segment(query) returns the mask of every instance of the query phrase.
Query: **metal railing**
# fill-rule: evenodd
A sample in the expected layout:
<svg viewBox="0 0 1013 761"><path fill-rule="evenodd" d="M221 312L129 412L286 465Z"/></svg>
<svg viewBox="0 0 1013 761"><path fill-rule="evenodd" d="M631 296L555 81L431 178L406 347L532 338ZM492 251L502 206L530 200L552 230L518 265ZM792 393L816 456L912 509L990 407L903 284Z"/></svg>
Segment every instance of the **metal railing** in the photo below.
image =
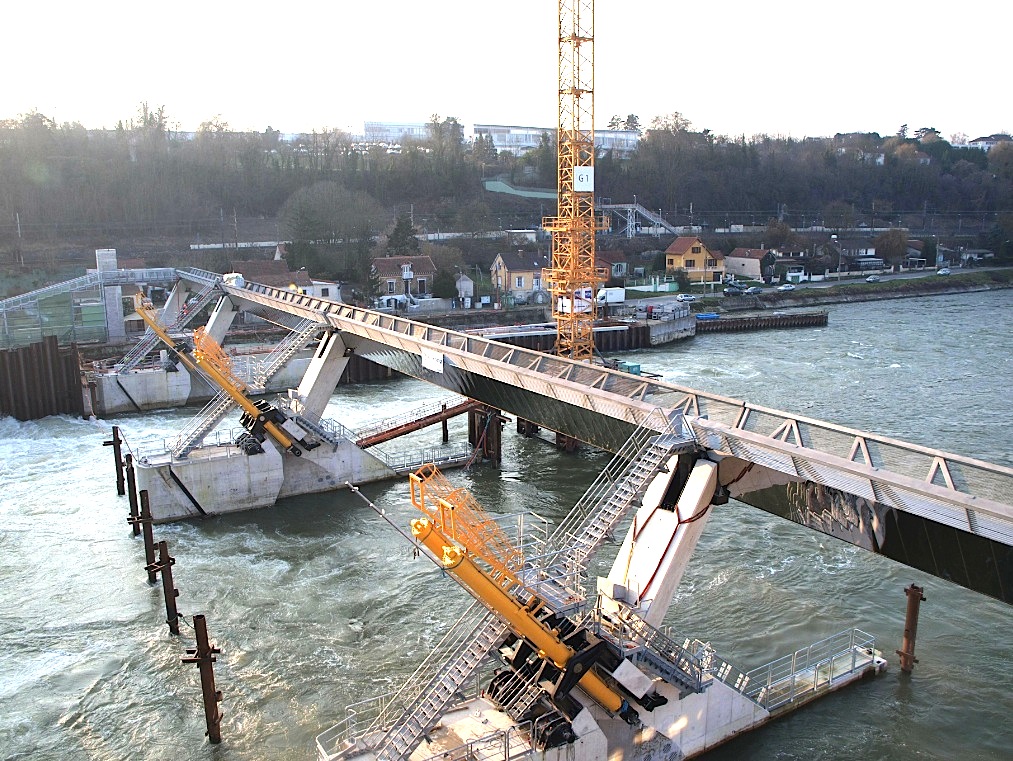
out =
<svg viewBox="0 0 1013 761"><path fill-rule="evenodd" d="M748 672L744 675L746 680L740 691L766 709L770 710L794 701L807 694L826 690L838 679L868 665L876 656L874 636L856 628L840 632Z"/></svg>
<svg viewBox="0 0 1013 761"><path fill-rule="evenodd" d="M471 457L472 449L466 442L443 447L434 447L411 451L395 453L387 453L377 447L372 447L369 451L380 459L390 468L398 473L408 473L428 464L432 464L438 467L445 467L466 462Z"/></svg>
<svg viewBox="0 0 1013 761"><path fill-rule="evenodd" d="M428 403L419 406L400 414L370 423L354 431L358 440L399 427L429 416L439 414L444 408L448 409L468 401L466 397L456 395Z"/></svg>
<svg viewBox="0 0 1013 761"><path fill-rule="evenodd" d="M246 456L242 449L238 448L235 444L236 439L241 435L247 432L245 428L239 427L232 427L228 429L219 429L205 435L203 444L195 449L204 449L215 448L220 450L213 455L211 459L226 458L239 455ZM134 453L136 461L148 464L152 458L160 458L164 455L170 455L170 462L181 462L187 459L176 456L173 451L178 437L142 441L138 444Z"/></svg>

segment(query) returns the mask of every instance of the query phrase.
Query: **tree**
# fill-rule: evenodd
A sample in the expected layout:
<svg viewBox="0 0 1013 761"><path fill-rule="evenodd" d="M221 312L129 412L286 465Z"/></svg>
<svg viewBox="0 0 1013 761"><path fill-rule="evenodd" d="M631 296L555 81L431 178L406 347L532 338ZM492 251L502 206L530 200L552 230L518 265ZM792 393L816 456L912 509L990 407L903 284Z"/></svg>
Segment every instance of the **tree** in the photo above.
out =
<svg viewBox="0 0 1013 761"><path fill-rule="evenodd" d="M636 132L639 135L642 131L639 118L636 114L629 114L623 122L622 125L622 129Z"/></svg>
<svg viewBox="0 0 1013 761"><path fill-rule="evenodd" d="M832 202L825 207L823 212L824 222L825 226L831 229L840 230L854 226L855 212L853 205L841 200L837 200Z"/></svg>
<svg viewBox="0 0 1013 761"><path fill-rule="evenodd" d="M656 131L662 131L674 133L684 132L688 131L691 126L691 122L678 112L671 112L670 114L654 117L651 122L649 129Z"/></svg>
<svg viewBox="0 0 1013 761"><path fill-rule="evenodd" d="M765 243L774 248L779 248L783 246L791 240L793 235L790 225L785 222L773 218L768 221L765 236Z"/></svg>
<svg viewBox="0 0 1013 761"><path fill-rule="evenodd" d="M611 117L607 125L609 130L618 130L623 129L623 120L621 116L616 114Z"/></svg>
<svg viewBox="0 0 1013 761"><path fill-rule="evenodd" d="M905 232L899 229L892 229L877 236L873 241L877 255L886 262L892 265L902 264L906 257L907 249L907 236Z"/></svg>
<svg viewBox="0 0 1013 761"><path fill-rule="evenodd" d="M689 292L691 288L691 280L686 270L682 268L678 268L672 273L678 286L678 290L681 292Z"/></svg>
<svg viewBox="0 0 1013 761"><path fill-rule="evenodd" d="M393 229L389 235L385 249L386 256L410 256L417 255L420 249L420 245L417 237L417 232L413 226L408 215L399 215Z"/></svg>
<svg viewBox="0 0 1013 761"><path fill-rule="evenodd" d="M445 269L441 269L436 274L432 283L432 294L438 298L454 298L457 294L457 289L454 275L449 271Z"/></svg>

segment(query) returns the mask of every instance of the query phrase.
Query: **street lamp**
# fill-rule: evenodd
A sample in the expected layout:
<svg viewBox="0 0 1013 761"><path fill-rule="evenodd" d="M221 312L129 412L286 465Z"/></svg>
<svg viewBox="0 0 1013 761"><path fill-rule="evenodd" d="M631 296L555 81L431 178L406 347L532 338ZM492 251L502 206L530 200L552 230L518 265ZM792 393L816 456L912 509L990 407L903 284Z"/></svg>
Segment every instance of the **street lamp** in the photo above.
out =
<svg viewBox="0 0 1013 761"><path fill-rule="evenodd" d="M840 283L841 273L841 264L842 252L841 248L838 243L838 236L835 234L831 235L831 240L837 249L838 251L838 256L837 279Z"/></svg>

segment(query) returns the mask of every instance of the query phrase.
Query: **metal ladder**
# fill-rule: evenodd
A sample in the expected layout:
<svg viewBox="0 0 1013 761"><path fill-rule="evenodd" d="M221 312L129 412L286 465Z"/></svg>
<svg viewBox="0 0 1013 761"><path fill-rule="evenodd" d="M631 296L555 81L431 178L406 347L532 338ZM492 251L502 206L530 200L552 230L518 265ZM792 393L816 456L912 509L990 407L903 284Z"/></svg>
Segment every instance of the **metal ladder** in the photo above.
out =
<svg viewBox="0 0 1013 761"><path fill-rule="evenodd" d="M216 397L206 404L196 416L192 418L178 435L171 450L174 457L182 459L201 444L203 440L237 404L224 390L220 390Z"/></svg>
<svg viewBox="0 0 1013 761"><path fill-rule="evenodd" d="M159 338L149 326L143 336L114 368L116 372L123 373L132 369L158 344ZM166 328L167 332L177 331L189 323L216 295L218 288L218 282L213 282L206 285L198 294L193 304L188 307L185 313L178 314L174 322Z"/></svg>
<svg viewBox="0 0 1013 761"><path fill-rule="evenodd" d="M670 431L659 434L652 431L646 435L635 433L588 490L549 540L555 551L547 564L556 567L569 566L584 571L590 558L610 536L632 507L638 504L651 479L666 468L665 461L675 454L692 449L696 445L692 434L677 430L682 423L680 416L673 421Z"/></svg>
<svg viewBox="0 0 1013 761"><path fill-rule="evenodd" d="M296 325L292 330L263 361L249 384L254 392L262 392L271 378L286 365L289 360L299 351L304 348L315 335L326 326L312 319L306 318Z"/></svg>
<svg viewBox="0 0 1013 761"><path fill-rule="evenodd" d="M408 757L414 750L445 709L487 658L491 650L502 642L508 631L507 627L494 613L486 612L473 626L474 616L469 614L476 609L485 610L476 602L448 634L444 641L452 637L461 641L454 654L441 667L427 659L402 688L392 703L403 705L398 721L387 729L375 747L376 761L399 761ZM373 730L383 730L383 715L374 722Z"/></svg>
<svg viewBox="0 0 1013 761"><path fill-rule="evenodd" d="M204 439L237 404L223 389L187 424L177 437L172 449L173 456L181 459L200 446ZM308 319L301 322L279 345L265 361L263 369L258 373L256 382L263 388L275 373L279 371L292 356L303 347L321 327L317 322ZM317 430L318 426L314 426L314 431L333 444L331 437Z"/></svg>

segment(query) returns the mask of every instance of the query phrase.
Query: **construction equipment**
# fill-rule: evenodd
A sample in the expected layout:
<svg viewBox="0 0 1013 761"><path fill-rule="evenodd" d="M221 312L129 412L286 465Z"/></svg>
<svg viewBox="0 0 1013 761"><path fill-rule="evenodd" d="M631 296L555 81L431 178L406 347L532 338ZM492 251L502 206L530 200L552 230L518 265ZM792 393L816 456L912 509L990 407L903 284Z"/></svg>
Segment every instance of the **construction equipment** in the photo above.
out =
<svg viewBox="0 0 1013 761"><path fill-rule="evenodd" d="M173 338L159 322L152 302L139 291L134 298L136 311L145 323L166 345L169 349L187 368L200 374L230 397L244 411L239 421L248 432L238 444L250 455L262 450L259 446L269 435L285 450L297 457L302 455L302 449L311 449L320 444L294 421L286 417L284 413L264 400L253 401L248 395L246 385L233 374L229 357L215 341L200 327L193 333L192 346L185 341Z"/></svg>
<svg viewBox="0 0 1013 761"><path fill-rule="evenodd" d="M552 267L542 272L544 280L553 297L553 316L557 324L556 355L580 361L591 361L594 353L594 298L600 284L608 279L608 269L595 267L595 233L607 226L594 216L594 69L593 0L560 0L558 15L558 56L557 217L543 219L542 228L552 233Z"/></svg>
<svg viewBox="0 0 1013 761"><path fill-rule="evenodd" d="M427 466L411 476L412 504L426 515L411 522L412 534L462 586L507 624L516 638L514 659L538 661L539 682L550 681L552 702L571 718L576 707L569 704L568 693L577 683L600 705L632 724L640 723L637 712L618 691L607 683L592 667L600 661L618 660L617 655L605 653L600 645L588 643L577 628L550 609L545 600L523 583L523 557L467 490L460 488L454 489L435 467ZM578 652L574 644L584 645Z"/></svg>

